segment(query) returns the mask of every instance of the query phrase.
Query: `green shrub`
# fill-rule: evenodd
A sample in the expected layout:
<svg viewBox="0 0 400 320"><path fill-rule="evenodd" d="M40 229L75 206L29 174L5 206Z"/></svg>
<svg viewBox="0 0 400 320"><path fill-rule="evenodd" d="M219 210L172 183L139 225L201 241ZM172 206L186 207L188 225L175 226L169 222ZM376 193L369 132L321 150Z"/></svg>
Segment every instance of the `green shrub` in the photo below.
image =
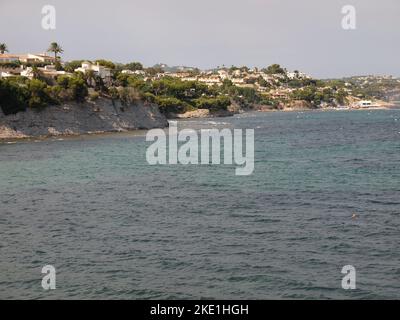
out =
<svg viewBox="0 0 400 320"><path fill-rule="evenodd" d="M62 75L57 78L57 82L58 86L62 88L64 92L59 92L59 97L60 95L61 100L74 100L78 102L83 102L88 95L88 88L86 82L80 74L75 74L72 76Z"/></svg>
<svg viewBox="0 0 400 320"><path fill-rule="evenodd" d="M111 69L115 69L116 67L116 65L111 61L105 60L103 59L99 59L94 62L97 63L101 66L103 66Z"/></svg>
<svg viewBox="0 0 400 320"><path fill-rule="evenodd" d="M72 77L69 83L69 87L72 91L72 95L74 100L78 102L83 102L88 95L88 89L86 83L83 78L77 77Z"/></svg>
<svg viewBox="0 0 400 320"><path fill-rule="evenodd" d="M192 109L192 107L186 102L185 102L173 97L167 97L164 96L160 97L155 97L155 103L159 105L161 112L166 113L183 113L187 111Z"/></svg>
<svg viewBox="0 0 400 320"><path fill-rule="evenodd" d="M116 87L110 87L109 89L108 87L108 92L112 100L113 99L119 99L119 93Z"/></svg>
<svg viewBox="0 0 400 320"><path fill-rule="evenodd" d="M143 98L140 92L136 89L132 87L127 87L123 88L119 88L118 93L119 91L119 100L120 98L122 104L127 105L134 103L135 103Z"/></svg>
<svg viewBox="0 0 400 320"><path fill-rule="evenodd" d="M74 61L67 62L65 65L64 70L68 72L73 73L75 69L81 67L83 61L85 60L72 60Z"/></svg>
<svg viewBox="0 0 400 320"><path fill-rule="evenodd" d="M214 111L223 110L227 110L228 107L231 103L229 97L225 96L219 96L215 98L212 98L214 97L208 98L204 97L196 99L193 101L195 106L198 108L203 109L208 109Z"/></svg>
<svg viewBox="0 0 400 320"><path fill-rule="evenodd" d="M142 94L142 99L147 102L151 103L155 103L156 99L156 98L152 93L146 92Z"/></svg>
<svg viewBox="0 0 400 320"><path fill-rule="evenodd" d="M58 85L65 89L67 89L69 86L70 80L70 76L64 75L59 75L61 76L58 76L57 80L56 80L58 84Z"/></svg>
<svg viewBox="0 0 400 320"><path fill-rule="evenodd" d="M30 94L27 88L20 85L9 80L4 80L0 79L0 106L2 110L5 115L14 114L21 111L25 111L28 106L28 102Z"/></svg>
<svg viewBox="0 0 400 320"><path fill-rule="evenodd" d="M28 103L29 107L34 108L41 108L45 107L50 104L54 103L54 100L49 96L46 83L40 80L36 79L32 79L28 84L28 89L30 93L30 97Z"/></svg>

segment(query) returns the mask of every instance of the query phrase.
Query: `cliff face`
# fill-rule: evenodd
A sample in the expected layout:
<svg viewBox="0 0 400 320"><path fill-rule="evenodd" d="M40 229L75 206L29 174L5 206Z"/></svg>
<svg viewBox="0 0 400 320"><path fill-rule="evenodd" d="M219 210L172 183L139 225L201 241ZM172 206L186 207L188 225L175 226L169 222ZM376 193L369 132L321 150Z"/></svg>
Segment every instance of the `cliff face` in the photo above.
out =
<svg viewBox="0 0 400 320"><path fill-rule="evenodd" d="M0 110L0 139L11 138L17 138L62 135L68 135L92 133L125 131L139 129L163 128L169 126L165 116L161 114L157 105L140 102L123 107L119 101L112 103L110 99L100 98L93 102L87 102L80 104L72 103L55 106L50 106L40 111L30 109L25 112L21 112L14 115L5 116Z"/></svg>

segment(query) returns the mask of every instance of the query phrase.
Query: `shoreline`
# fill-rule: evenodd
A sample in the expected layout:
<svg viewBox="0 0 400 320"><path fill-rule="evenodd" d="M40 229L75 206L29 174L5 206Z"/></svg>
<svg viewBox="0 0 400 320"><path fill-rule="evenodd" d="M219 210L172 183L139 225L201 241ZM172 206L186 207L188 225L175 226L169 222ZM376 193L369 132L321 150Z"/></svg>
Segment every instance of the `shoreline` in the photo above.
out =
<svg viewBox="0 0 400 320"><path fill-rule="evenodd" d="M50 133L42 135L33 135L31 136L20 134L12 136L2 136L0 133L0 144L12 144L23 141L30 142L38 142L51 140L52 141L62 141L65 139L86 138L104 136L118 136L122 135L137 136L144 136L148 129L140 128L136 128L132 129L124 129L104 130L90 131L79 133ZM169 117L168 120L175 120L212 119L230 117L241 114L252 113L286 112L322 112L345 111L355 111L400 110L400 106L395 106L391 107L383 107L361 108L329 108L307 109L296 109L288 108L280 110L276 109L262 110L242 110L239 112L221 115L211 114L207 114L207 116L175 117ZM160 127L157 129L166 129L168 126Z"/></svg>
<svg viewBox="0 0 400 320"><path fill-rule="evenodd" d="M108 99L99 98L96 102L86 102L81 104L73 103L50 106L40 111L32 109L7 116L0 113L0 141L12 139L24 139L54 137L73 136L108 133L125 132L147 129L166 127L168 126L168 122L166 118L160 111L158 105L141 102L128 105L123 105Z"/></svg>

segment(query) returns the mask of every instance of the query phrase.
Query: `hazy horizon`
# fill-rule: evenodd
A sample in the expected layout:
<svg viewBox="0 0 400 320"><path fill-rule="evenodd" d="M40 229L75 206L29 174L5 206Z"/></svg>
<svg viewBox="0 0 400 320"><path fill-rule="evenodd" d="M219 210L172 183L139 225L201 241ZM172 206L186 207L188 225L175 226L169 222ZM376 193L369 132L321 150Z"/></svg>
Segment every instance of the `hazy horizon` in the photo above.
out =
<svg viewBox="0 0 400 320"><path fill-rule="evenodd" d="M46 50L50 42L57 41L64 49L63 60L102 58L123 63L138 61L149 67L162 62L170 66L181 65L208 69L224 65L264 67L277 62L290 70L299 70L320 78L335 78L371 74L400 76L399 44L397 40L400 28L400 2L393 0L346 0L332 0L328 2L313 0L292 1L286 0L211 1L207 0L199 2L183 0L117 1L111 4L102 0L80 2L73 0L66 2L58 0L48 1L0 0L0 27L3 31L0 41L6 43L11 53L33 52L38 53ZM357 30L344 30L341 25L343 5L354 5L357 11ZM48 4L55 6L57 15L56 29L49 31L41 28L42 7Z"/></svg>

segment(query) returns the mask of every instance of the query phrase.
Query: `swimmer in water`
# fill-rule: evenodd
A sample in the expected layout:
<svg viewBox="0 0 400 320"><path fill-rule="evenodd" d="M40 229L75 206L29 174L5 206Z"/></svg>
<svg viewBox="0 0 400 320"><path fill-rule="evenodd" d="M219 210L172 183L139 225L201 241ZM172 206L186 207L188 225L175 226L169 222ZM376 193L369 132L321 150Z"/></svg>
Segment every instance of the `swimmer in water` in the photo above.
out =
<svg viewBox="0 0 400 320"><path fill-rule="evenodd" d="M353 220L357 218L357 214L355 212L354 214L353 212L352 217Z"/></svg>

